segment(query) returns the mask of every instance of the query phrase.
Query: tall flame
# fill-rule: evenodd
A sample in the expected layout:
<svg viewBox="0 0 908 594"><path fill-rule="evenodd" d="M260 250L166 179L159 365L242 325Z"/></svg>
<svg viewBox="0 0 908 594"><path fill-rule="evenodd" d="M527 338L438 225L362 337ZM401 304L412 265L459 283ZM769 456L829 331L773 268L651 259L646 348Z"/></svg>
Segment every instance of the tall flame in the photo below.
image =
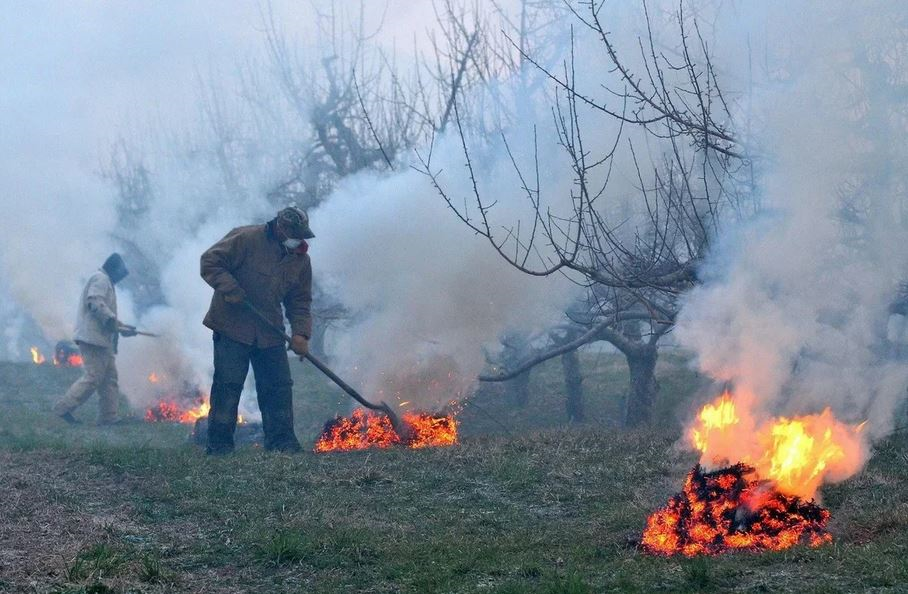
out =
<svg viewBox="0 0 908 594"><path fill-rule="evenodd" d="M740 419L737 415L736 409L729 392L725 391L714 403L705 405L698 414L699 425L691 430L691 438L696 448L704 455L708 454L710 433L715 431L722 432L727 428L740 423Z"/></svg>
<svg viewBox="0 0 908 594"><path fill-rule="evenodd" d="M30 348L31 357L34 364L40 365L45 363L47 358L43 355L37 347L34 346Z"/></svg>
<svg viewBox="0 0 908 594"><path fill-rule="evenodd" d="M866 448L861 435L862 425L848 425L837 420L829 408L818 414L790 418L784 417L772 418L758 424L751 412L726 391L713 402L706 405L700 410L688 434L691 445L701 453L701 464L708 468L740 462L753 466L760 478L772 481L778 490L788 495L812 498L823 483L843 480L859 470L866 456Z"/></svg>

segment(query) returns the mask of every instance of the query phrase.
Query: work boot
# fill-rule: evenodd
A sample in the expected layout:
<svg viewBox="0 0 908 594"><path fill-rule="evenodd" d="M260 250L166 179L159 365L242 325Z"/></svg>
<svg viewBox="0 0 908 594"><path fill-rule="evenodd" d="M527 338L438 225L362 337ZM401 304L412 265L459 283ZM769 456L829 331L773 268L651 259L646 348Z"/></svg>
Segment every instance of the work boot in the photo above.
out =
<svg viewBox="0 0 908 594"><path fill-rule="evenodd" d="M66 412L58 416L69 425L81 425L82 423L71 414L71 412Z"/></svg>

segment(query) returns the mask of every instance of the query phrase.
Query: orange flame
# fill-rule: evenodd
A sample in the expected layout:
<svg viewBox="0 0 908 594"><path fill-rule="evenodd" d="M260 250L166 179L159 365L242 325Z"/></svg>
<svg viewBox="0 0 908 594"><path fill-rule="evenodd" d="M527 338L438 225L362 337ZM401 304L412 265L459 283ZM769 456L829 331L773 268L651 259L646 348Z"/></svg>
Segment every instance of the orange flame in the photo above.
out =
<svg viewBox="0 0 908 594"><path fill-rule="evenodd" d="M186 424L193 424L200 418L207 417L210 410L210 404L207 397L204 397L198 401L197 406L187 409L183 409L176 401L161 401L151 408L147 409L144 417L147 422L174 422ZM240 417L238 422L242 422L242 417Z"/></svg>
<svg viewBox="0 0 908 594"><path fill-rule="evenodd" d="M705 405L698 414L698 425L692 429L690 435L695 447L704 455L708 454L710 433L723 431L727 428L738 424L740 420L737 415L734 403L732 401L730 393L726 391L713 403Z"/></svg>
<svg viewBox="0 0 908 594"><path fill-rule="evenodd" d="M832 540L826 529L830 514L812 500L824 483L844 480L858 471L866 457L866 447L861 434L864 424L850 425L837 420L829 408L818 414L790 418L778 417L758 422L748 405L756 400L747 393L733 395L727 390L714 401L701 408L687 434L689 442L701 455L701 462L688 476L682 492L671 498L666 506L649 517L642 542L645 551L663 555L682 554L688 556L719 553L733 549L780 550L802 543L817 547ZM703 469L718 466L726 467L711 473Z"/></svg>
<svg viewBox="0 0 908 594"><path fill-rule="evenodd" d="M865 458L865 447L860 434L863 425L848 425L837 420L828 408L819 414L791 418L779 417L758 424L748 410L737 403L727 391L713 402L702 407L688 435L691 445L701 453L701 463L708 467L726 464L730 461L745 463L754 467L759 478L771 480L782 493L811 499L823 483L843 480L859 470Z"/></svg>
<svg viewBox="0 0 908 594"><path fill-rule="evenodd" d="M162 400L152 407L148 408L145 413L144 418L146 422L171 422L185 424L193 424L199 419L207 417L210 411L210 402L208 396L203 396L197 400L197 405L191 408L184 408L174 400ZM237 419L237 423L242 424L246 422L242 415L238 415Z"/></svg>
<svg viewBox="0 0 908 594"><path fill-rule="evenodd" d="M402 420L412 431L405 444L395 431L388 417L368 412L363 409L355 409L350 417L338 417L326 424L325 429L315 445L314 451L318 452L362 450L372 448L387 448L394 445L403 444L410 448L441 447L457 444L457 423L453 416L440 416L423 413L408 412L403 415Z"/></svg>
<svg viewBox="0 0 908 594"><path fill-rule="evenodd" d="M31 357L34 364L39 365L43 364L47 361L45 357L40 351L37 347L34 346L30 348Z"/></svg>
<svg viewBox="0 0 908 594"><path fill-rule="evenodd" d="M82 367L84 362L82 356L76 353L66 355L60 354L55 354L53 358L53 363L55 366L74 367Z"/></svg>

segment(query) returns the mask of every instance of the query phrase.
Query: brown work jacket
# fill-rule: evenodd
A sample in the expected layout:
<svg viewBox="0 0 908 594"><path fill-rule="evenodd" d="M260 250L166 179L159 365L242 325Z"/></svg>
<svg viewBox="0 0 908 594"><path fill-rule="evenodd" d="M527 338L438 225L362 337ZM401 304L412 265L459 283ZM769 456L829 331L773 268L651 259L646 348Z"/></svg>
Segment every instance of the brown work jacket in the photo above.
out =
<svg viewBox="0 0 908 594"><path fill-rule="evenodd" d="M259 320L241 303L228 303L224 296L235 295L246 298L274 324L283 328L282 304L294 335L311 336L311 265L305 242L297 250L289 251L277 240L272 223L235 228L201 255L201 277L216 290L203 324L237 342L264 348L283 345L283 338Z"/></svg>
<svg viewBox="0 0 908 594"><path fill-rule="evenodd" d="M83 290L80 300L74 338L77 343L84 343L100 347L115 349L117 341L117 298L115 288L108 274L102 270L98 270L88 280Z"/></svg>

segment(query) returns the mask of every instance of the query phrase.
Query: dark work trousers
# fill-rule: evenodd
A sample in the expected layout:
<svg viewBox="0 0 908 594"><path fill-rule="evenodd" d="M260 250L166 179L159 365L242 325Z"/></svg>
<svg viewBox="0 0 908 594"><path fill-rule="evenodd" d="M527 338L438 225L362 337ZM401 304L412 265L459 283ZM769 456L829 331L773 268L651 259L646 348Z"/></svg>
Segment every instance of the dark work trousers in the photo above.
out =
<svg viewBox="0 0 908 594"><path fill-rule="evenodd" d="M230 453L234 447L234 433L236 426L239 401L251 361L255 380L264 433L264 449L294 452L302 449L294 433L292 402L292 382L287 353L282 345L263 349L237 342L215 331L214 336L214 374L210 403L207 452L211 454Z"/></svg>

